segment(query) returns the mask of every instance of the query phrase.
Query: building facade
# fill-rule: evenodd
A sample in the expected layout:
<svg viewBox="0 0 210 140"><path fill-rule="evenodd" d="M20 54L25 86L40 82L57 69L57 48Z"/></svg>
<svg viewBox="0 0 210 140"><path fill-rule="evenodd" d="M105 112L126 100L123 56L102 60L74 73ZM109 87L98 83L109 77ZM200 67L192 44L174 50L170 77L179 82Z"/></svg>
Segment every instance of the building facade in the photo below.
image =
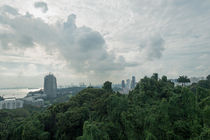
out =
<svg viewBox="0 0 210 140"><path fill-rule="evenodd" d="M23 107L23 103L25 103L21 100L19 100L15 98L9 98L11 99L6 99L2 101L0 101L0 109L13 109L22 108Z"/></svg>
<svg viewBox="0 0 210 140"><path fill-rule="evenodd" d="M131 85L131 89L134 89L136 85L136 81L135 76L132 76Z"/></svg>
<svg viewBox="0 0 210 140"><path fill-rule="evenodd" d="M45 76L44 81L44 92L47 96L49 98L55 98L57 95L57 86L56 77L52 74L48 74L50 75Z"/></svg>
<svg viewBox="0 0 210 140"><path fill-rule="evenodd" d="M44 106L44 99L40 98L36 98L35 96L31 96L29 97L22 98L23 102L24 100L24 104L28 104L34 106L40 107Z"/></svg>
<svg viewBox="0 0 210 140"><path fill-rule="evenodd" d="M123 85L121 85L123 89L124 87L125 89L125 81L123 79L121 84Z"/></svg>
<svg viewBox="0 0 210 140"><path fill-rule="evenodd" d="M129 89L130 89L130 79L127 79L126 82L126 88Z"/></svg>

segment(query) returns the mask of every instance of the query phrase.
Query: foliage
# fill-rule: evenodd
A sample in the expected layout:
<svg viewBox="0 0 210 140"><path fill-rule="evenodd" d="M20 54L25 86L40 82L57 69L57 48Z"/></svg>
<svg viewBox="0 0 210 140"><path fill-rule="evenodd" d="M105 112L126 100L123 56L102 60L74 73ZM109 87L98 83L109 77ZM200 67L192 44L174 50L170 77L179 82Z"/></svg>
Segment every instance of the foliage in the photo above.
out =
<svg viewBox="0 0 210 140"><path fill-rule="evenodd" d="M181 86L175 86L172 82L168 81L166 75L159 79L157 74L153 74L152 78L145 77L138 82L134 90L127 95L114 92L111 87L111 82L106 81L102 89L94 88L87 88L70 98L68 102L51 105L48 109L41 111L28 111L24 109L16 110L4 110L0 111L0 139L25 139L76 140L156 140L172 140L177 139L182 140L189 139L204 140L210 138L210 86L207 84L209 80L204 80L205 86L199 82L190 86L185 87Z"/></svg>
<svg viewBox="0 0 210 140"><path fill-rule="evenodd" d="M186 84L184 83L190 83L190 79L186 76L178 76L180 77L176 80L180 83L182 83L182 86Z"/></svg>
<svg viewBox="0 0 210 140"><path fill-rule="evenodd" d="M103 86L102 88L108 92L112 92L112 83L108 81L106 81Z"/></svg>

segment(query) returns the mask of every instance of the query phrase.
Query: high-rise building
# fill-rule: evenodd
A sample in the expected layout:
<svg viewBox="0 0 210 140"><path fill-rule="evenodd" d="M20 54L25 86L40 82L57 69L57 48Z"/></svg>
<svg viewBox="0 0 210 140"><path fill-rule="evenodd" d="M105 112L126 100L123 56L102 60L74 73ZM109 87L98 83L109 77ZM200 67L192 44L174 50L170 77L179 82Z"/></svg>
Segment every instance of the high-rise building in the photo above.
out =
<svg viewBox="0 0 210 140"><path fill-rule="evenodd" d="M126 81L122 80L122 88L125 88L125 82Z"/></svg>
<svg viewBox="0 0 210 140"><path fill-rule="evenodd" d="M135 76L132 76L131 85L131 89L134 89L136 84Z"/></svg>
<svg viewBox="0 0 210 140"><path fill-rule="evenodd" d="M130 89L130 79L127 79L126 82L126 88L129 89Z"/></svg>
<svg viewBox="0 0 210 140"><path fill-rule="evenodd" d="M56 77L52 74L48 74L50 75L45 76L44 81L44 92L47 96L49 98L55 98L57 95L57 86Z"/></svg>

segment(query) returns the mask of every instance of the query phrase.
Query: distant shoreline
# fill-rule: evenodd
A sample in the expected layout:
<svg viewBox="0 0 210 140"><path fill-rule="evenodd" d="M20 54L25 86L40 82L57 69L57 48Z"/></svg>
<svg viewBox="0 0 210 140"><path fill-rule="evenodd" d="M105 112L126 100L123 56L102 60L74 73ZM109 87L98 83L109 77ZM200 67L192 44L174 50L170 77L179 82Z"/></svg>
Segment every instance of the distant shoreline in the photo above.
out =
<svg viewBox="0 0 210 140"><path fill-rule="evenodd" d="M13 97L18 98L23 98L30 92L37 91L41 89L42 88L0 88L0 96L4 97L5 98L9 98Z"/></svg>
<svg viewBox="0 0 210 140"><path fill-rule="evenodd" d="M13 87L11 88L0 88L0 90L15 89L40 89L42 88L33 87L35 88L22 87Z"/></svg>

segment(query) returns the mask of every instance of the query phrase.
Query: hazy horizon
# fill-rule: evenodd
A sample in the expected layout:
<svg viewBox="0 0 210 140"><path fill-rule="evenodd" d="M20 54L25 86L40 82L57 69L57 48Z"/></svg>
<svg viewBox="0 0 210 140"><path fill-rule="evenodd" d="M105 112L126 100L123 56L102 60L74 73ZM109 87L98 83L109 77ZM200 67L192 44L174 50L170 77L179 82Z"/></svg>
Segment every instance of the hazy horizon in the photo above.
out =
<svg viewBox="0 0 210 140"><path fill-rule="evenodd" d="M27 84L24 85L26 86L13 86L16 84L7 85L3 87L0 87L0 90L5 89L27 89L25 88L34 89L41 89L39 88L43 89L44 81L44 76L43 79L39 82L37 82L37 84L31 86L27 86ZM58 88L69 87L80 86L80 84L85 84L87 86L91 85L92 86L102 86L105 81L104 81L101 83L94 84L92 83L88 83L84 81L78 82L80 83L75 82L71 81L73 82L68 82L68 81L64 84L59 84L64 82L60 81L60 80L61 79L57 79L58 84ZM113 85L121 84L119 85L121 85L122 80L130 79L130 81L132 77L128 77L124 79L119 79L115 82L113 82L111 81ZM194 77L196 76L187 76L190 78L202 78L206 79L206 76ZM134 77L136 78L136 82L139 82L141 78L142 79L145 77L143 76L144 77ZM175 78L166 77L170 80L171 79L176 79L179 77L173 77ZM159 79L160 78L164 75L159 75ZM150 75L144 75L148 77L152 76Z"/></svg>
<svg viewBox="0 0 210 140"><path fill-rule="evenodd" d="M88 0L84 1L78 0L66 0L54 1L46 0L42 1L38 0L27 1L15 0L0 1L0 84L0 88L19 87L42 87L44 76L51 71L56 77L59 85L68 85L81 82L95 84L101 84L107 80L118 83L123 79L131 78L132 75L136 76L137 81L146 75L149 76L156 72L161 76L166 75L170 78L177 78L181 75L186 75L189 77L206 77L210 71L210 66L208 61L210 57L210 1L205 0L201 1L195 0L153 0L149 1L143 0L100 0L96 1Z"/></svg>

